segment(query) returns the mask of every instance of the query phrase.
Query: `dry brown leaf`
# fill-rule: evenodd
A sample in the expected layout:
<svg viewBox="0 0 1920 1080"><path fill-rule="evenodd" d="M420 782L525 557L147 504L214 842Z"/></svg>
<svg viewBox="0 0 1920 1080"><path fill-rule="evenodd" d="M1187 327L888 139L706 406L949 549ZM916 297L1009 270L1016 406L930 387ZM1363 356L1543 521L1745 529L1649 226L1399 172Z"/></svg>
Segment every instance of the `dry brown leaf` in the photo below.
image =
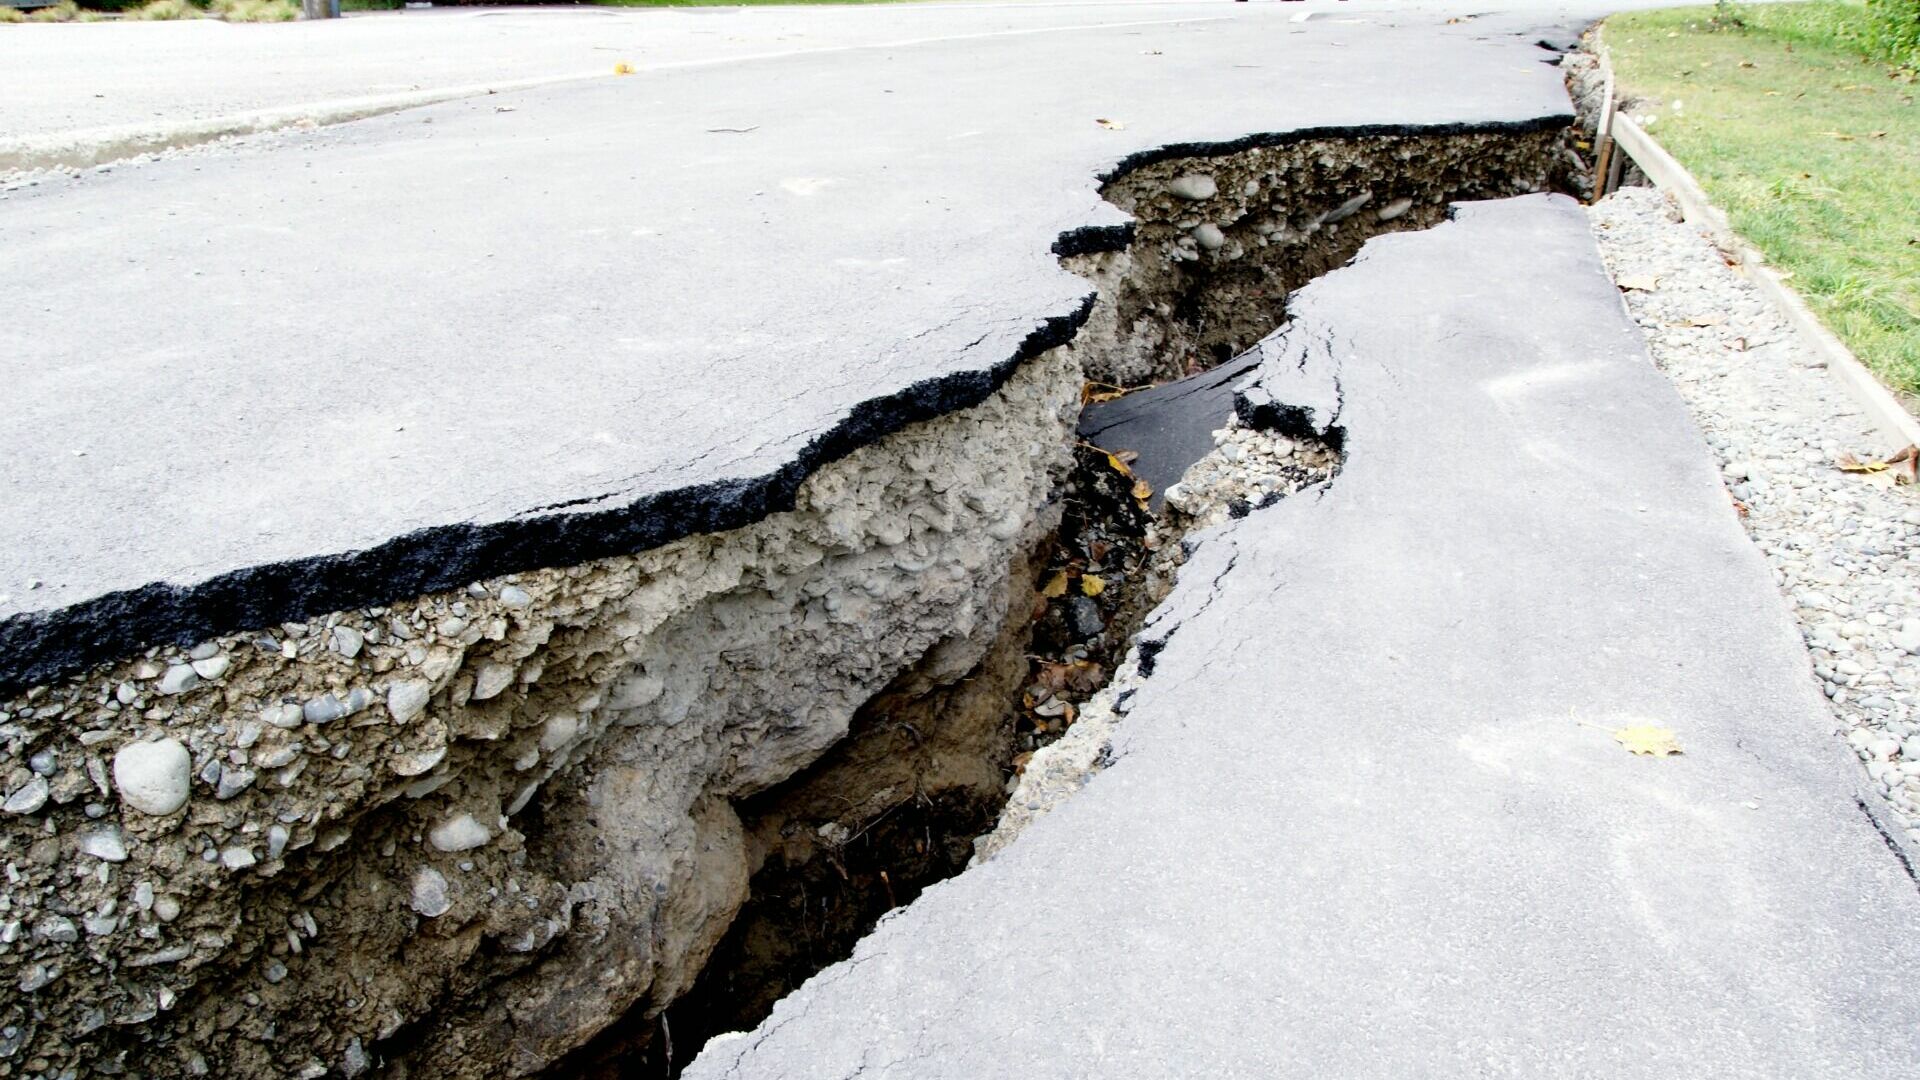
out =
<svg viewBox="0 0 1920 1080"><path fill-rule="evenodd" d="M1884 460L1884 464L1890 467L1902 467L1894 470L1903 482L1920 484L1920 447L1909 445Z"/></svg>

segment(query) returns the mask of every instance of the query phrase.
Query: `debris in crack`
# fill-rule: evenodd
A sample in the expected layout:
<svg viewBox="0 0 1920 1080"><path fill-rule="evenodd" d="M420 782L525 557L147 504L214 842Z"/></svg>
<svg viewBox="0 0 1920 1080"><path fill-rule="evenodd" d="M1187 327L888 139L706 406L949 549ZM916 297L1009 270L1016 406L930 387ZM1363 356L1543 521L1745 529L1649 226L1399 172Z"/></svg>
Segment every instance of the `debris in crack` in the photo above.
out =
<svg viewBox="0 0 1920 1080"><path fill-rule="evenodd" d="M1214 528L1333 478L1340 464L1339 452L1326 442L1257 429L1234 417L1212 434L1216 449L1193 464L1180 481L1168 489L1166 510L1138 533L1156 541L1150 550L1143 543L1121 559L1132 570L1121 579L1115 610L1122 622L1108 630L1124 647L1156 604L1166 596L1190 549L1188 534ZM1060 731L1035 725L1030 752L1022 755L1006 806L992 832L976 840L976 864L1001 850L1032 822L1072 795L1110 761L1113 727L1129 710L1131 699L1150 676L1151 642L1141 640L1124 656L1107 655L1117 670L1105 685L1067 681L1059 691L1051 687L1064 663L1041 655L1034 660L1041 679L1026 692L1030 700L1040 688L1064 703ZM1096 520L1082 531L1103 537L1111 535ZM1075 485L1090 471L1084 463L1075 473ZM1077 557L1069 547L1064 558L1070 565ZM1071 495L1066 520L1075 519Z"/></svg>

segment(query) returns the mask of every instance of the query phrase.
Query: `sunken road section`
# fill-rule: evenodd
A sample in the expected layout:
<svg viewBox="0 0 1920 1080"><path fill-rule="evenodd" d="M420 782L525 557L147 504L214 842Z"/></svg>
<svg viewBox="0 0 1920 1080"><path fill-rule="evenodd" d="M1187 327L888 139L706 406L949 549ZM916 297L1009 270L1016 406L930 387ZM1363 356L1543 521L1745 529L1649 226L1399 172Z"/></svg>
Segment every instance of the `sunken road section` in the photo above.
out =
<svg viewBox="0 0 1920 1080"><path fill-rule="evenodd" d="M0 796L0 979L18 991L0 1004L0 1077L93 1072L259 1077L422 1069L452 1077L538 1074L623 1015L642 1026L692 987L746 899L753 874L776 862L819 874L854 843L927 813L947 828L928 874L955 872L1003 801L1013 748L1005 703L1018 695L1041 553L1056 528L1086 381L1142 380L1202 368L1270 330L1309 269L1342 261L1369 235L1438 221L1448 200L1552 187L1563 116L1484 128L1299 132L1133 158L1106 188L1136 218L1131 230L1062 238L1095 290L1070 311L1039 320L1012 357L865 404L788 466L751 483L690 488L616 509L581 509L496 525L424 530L365 552L258 568L185 589L159 585L9 622L3 636L12 695L0 708L10 765ZM830 963L867 925L849 919L815 958ZM906 737L918 756L864 751Z"/></svg>

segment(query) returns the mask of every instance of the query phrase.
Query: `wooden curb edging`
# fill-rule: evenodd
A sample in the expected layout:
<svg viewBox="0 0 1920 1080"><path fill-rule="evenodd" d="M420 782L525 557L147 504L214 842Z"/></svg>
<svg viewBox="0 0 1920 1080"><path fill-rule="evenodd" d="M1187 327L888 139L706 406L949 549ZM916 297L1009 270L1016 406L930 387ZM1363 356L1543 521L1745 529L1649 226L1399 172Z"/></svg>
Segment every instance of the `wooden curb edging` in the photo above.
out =
<svg viewBox="0 0 1920 1080"><path fill-rule="evenodd" d="M1724 213L1712 205L1701 186L1688 170L1626 113L1616 111L1609 120L1610 141L1634 160L1648 179L1675 201L1686 221L1704 230L1796 331L1805 346L1825 362L1877 429L1895 441L1895 447L1920 445L1920 422L1818 317L1759 251L1736 235ZM1614 76L1603 44L1596 51L1611 88Z"/></svg>

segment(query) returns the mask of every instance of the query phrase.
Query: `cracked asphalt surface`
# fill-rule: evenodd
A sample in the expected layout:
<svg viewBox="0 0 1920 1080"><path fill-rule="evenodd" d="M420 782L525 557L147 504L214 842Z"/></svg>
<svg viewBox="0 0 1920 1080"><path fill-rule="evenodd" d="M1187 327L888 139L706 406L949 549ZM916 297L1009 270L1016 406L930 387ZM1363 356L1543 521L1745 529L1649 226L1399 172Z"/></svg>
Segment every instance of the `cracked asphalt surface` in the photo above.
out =
<svg viewBox="0 0 1920 1080"><path fill-rule="evenodd" d="M1090 291L1049 250L1063 231L1122 220L1098 195L1100 176L1130 154L1311 127L1553 123L1568 107L1535 18L1436 23L1431 16L1295 22L1293 5L1075 6L1072 27L1002 33L1000 8L943 9L945 33L912 44L654 72L455 102L47 183L0 198L0 270L36 288L0 327L0 365L14 396L0 504L0 678L40 678L119 650L392 599L534 565L561 565L752 520L781 505L807 469L906 422L979 400L1019 357L1065 335Z"/></svg>
<svg viewBox="0 0 1920 1080"><path fill-rule="evenodd" d="M1920 1041L1903 1005L1920 971L1920 894L1839 740L1786 609L1736 518L1705 445L1623 309L1577 204L1557 195L1463 205L1452 223L1373 240L1355 262L1294 295L1291 322L1264 352L1258 380L1274 398L1336 390L1348 459L1336 480L1205 535L1141 639L1160 652L1116 731L1113 764L992 860L929 890L784 1002L756 1032L712 1041L686 1077L1113 1077L1117 1076L1892 1077L1920 1070ZM1627 753L1611 731L1643 723L1674 730L1685 753L1656 759Z"/></svg>
<svg viewBox="0 0 1920 1080"><path fill-rule="evenodd" d="M1920 1070L1906 999L1920 972L1920 889L1839 743L1783 604L1733 517L1709 454L1623 312L1576 206L1530 197L1469 207L1440 229L1382 239L1297 299L1293 327L1262 354L1255 402L1313 402L1346 432L1347 466L1334 484L1208 534L1144 639L1160 650L1117 735L1115 764L991 862L933 889L781 1005L760 1031L712 1044L688 1076L1903 1076ZM1595 8L1540 5L1473 17L1465 5L1054 4L740 17L759 29L724 45L662 34L655 70L447 104L42 184L0 198L0 268L35 287L0 326L11 421L0 433L0 682L72 665L81 652L32 652L49 637L96 650L286 617L753 519L825 456L983 395L1019 356L1065 336L1089 291L1049 250L1063 232L1122 220L1098 195L1099 177L1132 153L1317 127L1525 124L1566 115L1559 74L1535 40L1565 40ZM1626 754L1610 730L1641 722L1672 728L1686 754L1659 760ZM188 107L218 112L239 99L217 87ZM526 68L556 72L589 35ZM820 49L766 48L793 26ZM59 124L123 122L81 106Z"/></svg>

